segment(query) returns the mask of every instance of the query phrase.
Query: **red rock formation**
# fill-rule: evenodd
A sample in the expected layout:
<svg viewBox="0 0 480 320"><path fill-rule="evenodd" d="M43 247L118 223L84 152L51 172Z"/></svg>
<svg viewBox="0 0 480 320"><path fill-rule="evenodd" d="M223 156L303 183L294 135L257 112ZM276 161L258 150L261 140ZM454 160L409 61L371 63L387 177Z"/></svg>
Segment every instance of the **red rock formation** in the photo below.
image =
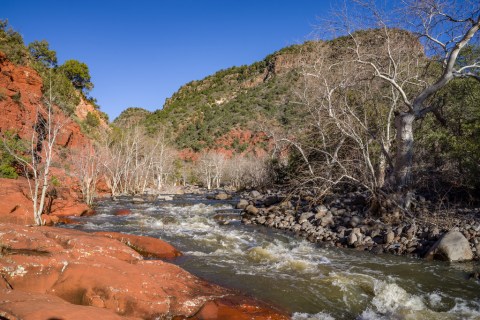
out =
<svg viewBox="0 0 480 320"><path fill-rule="evenodd" d="M36 71L28 67L22 66L16 66L7 59L4 53L0 52L0 120L0 132L4 132L7 130L12 130L18 133L21 138L28 139L31 132L37 110L40 110L43 103L42 98L42 80ZM57 145L65 147L76 147L84 145L89 140L81 133L80 126L67 117L63 116L60 121L66 124L57 140Z"/></svg>
<svg viewBox="0 0 480 320"><path fill-rule="evenodd" d="M99 112L92 104L87 101L81 96L80 97L80 102L77 106L75 110L75 115L81 120L85 120L87 116L88 113L91 113L97 116L99 120L99 126L103 128L105 130L109 130L109 127L107 122L101 117Z"/></svg>
<svg viewBox="0 0 480 320"><path fill-rule="evenodd" d="M114 320L140 319L141 318L123 317L118 315L111 310L96 307L76 305L69 303L58 297L52 295L35 293L18 290L13 290L1 289L0 294L1 308L0 313L1 319L15 320L19 319L30 320L60 319L77 320L93 319Z"/></svg>
<svg viewBox="0 0 480 320"><path fill-rule="evenodd" d="M30 195L28 182L25 178L13 179L4 179L0 178L0 222L7 222L25 225L34 223L33 216L33 207ZM90 209L88 206L81 202L81 198L67 186L67 187L57 189L57 198L53 201L51 217L43 214L43 218L49 222L53 222L57 221L54 216L79 216Z"/></svg>
<svg viewBox="0 0 480 320"><path fill-rule="evenodd" d="M0 135L8 130L15 132L23 139L27 139L31 137L37 111L42 110L42 80L35 70L28 67L15 65L6 59L5 53L0 52ZM26 180L22 179L15 181L0 179L0 191L4 196L0 198L0 221L8 221L23 224L32 223L33 211L28 184ZM55 177L62 184L56 188L57 195L50 208L53 215L60 216L82 215L89 207L82 203L77 180L67 174L61 166L51 167L51 177ZM60 122L65 124L56 140L57 147L78 148L89 144L90 140L82 133L78 124L62 113L58 113ZM93 109L93 106L89 105L82 99L79 110ZM55 155L53 160L57 164L67 161ZM54 223L57 219L47 216L43 216L48 223Z"/></svg>
<svg viewBox="0 0 480 320"><path fill-rule="evenodd" d="M96 232L95 234L107 237L113 239L117 240L125 244L139 253L144 257L150 258L171 259L180 256L181 252L171 245L162 240L150 237L140 236L128 234L124 234L116 232Z"/></svg>
<svg viewBox="0 0 480 320"><path fill-rule="evenodd" d="M196 319L288 319L287 315L260 304L254 300L240 296L224 288L207 283L176 266L159 260L145 260L136 252L119 241L102 236L78 231L46 227L23 227L12 224L0 224L0 238L2 258L0 262L0 272L4 289L0 291L0 297L11 295L11 299L0 299L0 310L9 315L14 315L6 319L40 319L36 309L28 307L37 303L52 304L51 312L45 315L64 318L63 314L53 314L67 309L67 305L59 303L55 296L71 304L108 309L121 316L144 318L171 318L184 319L192 316ZM68 312L82 312L86 309L72 307ZM105 316L115 319L113 315L105 312ZM97 310L91 309L91 319ZM50 308L39 308L45 312Z"/></svg>

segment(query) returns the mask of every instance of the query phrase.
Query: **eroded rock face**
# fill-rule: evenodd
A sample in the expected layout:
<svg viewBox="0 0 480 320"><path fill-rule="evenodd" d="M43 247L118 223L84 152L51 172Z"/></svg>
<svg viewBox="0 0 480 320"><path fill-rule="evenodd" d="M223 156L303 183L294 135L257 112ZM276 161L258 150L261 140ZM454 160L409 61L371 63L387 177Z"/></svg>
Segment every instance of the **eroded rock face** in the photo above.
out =
<svg viewBox="0 0 480 320"><path fill-rule="evenodd" d="M473 259L473 253L471 249L468 241L462 233L458 231L449 231L432 246L426 255L426 259L436 259L452 261L468 261Z"/></svg>
<svg viewBox="0 0 480 320"><path fill-rule="evenodd" d="M8 130L14 130L23 139L28 139L31 135L32 130L38 106L43 104L42 97L42 80L35 70L28 67L15 65L8 60L4 53L0 52L0 131L4 132ZM57 139L56 144L63 147L80 147L86 144L88 140L81 132L79 125L62 114L60 121L65 124Z"/></svg>
<svg viewBox="0 0 480 320"><path fill-rule="evenodd" d="M141 255L121 242L104 236L72 230L43 227L27 227L11 224L0 224L0 242L2 246L0 264L0 272L4 290L0 295L22 292L29 292L29 297L20 299L24 301L35 301L38 293L43 302L53 296L73 305L103 308L109 310L117 315L147 319L176 317L180 319L197 315L197 319L223 319L219 316L231 309L237 310L240 319L268 319L262 316L267 314L273 319L289 319L286 315L263 306L250 299L236 305L232 304L224 308L221 301L226 297L233 299L238 296L227 289L208 283L169 263L157 260L144 260ZM26 308L23 303L17 304L0 299L0 310L7 310L10 314L22 319L39 319L34 310ZM208 315L215 311L218 317L208 317L200 316L210 301L218 310L209 311ZM107 314L104 319L122 319L112 314ZM76 309L70 312L84 312ZM56 303L57 299L53 298L52 303Z"/></svg>

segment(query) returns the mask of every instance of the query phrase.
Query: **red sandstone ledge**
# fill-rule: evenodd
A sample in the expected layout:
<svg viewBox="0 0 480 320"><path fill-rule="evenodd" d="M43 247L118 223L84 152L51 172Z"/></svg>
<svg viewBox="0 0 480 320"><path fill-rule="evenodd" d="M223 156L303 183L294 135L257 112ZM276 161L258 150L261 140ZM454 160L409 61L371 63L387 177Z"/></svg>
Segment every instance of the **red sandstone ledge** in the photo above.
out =
<svg viewBox="0 0 480 320"><path fill-rule="evenodd" d="M106 237L120 241L139 253L144 257L148 258L171 259L182 255L183 254L174 247L168 243L162 240L150 237L119 233L117 232L95 232L94 234Z"/></svg>
<svg viewBox="0 0 480 320"><path fill-rule="evenodd" d="M24 319L28 320L43 319L142 319L163 318L186 319L245 319L272 320L289 319L288 315L269 306L198 278L177 266L160 260L146 260L136 251L114 238L127 239L131 242L139 241L140 245L147 237L125 235L116 233L98 234L48 227L28 227L6 223L0 225L0 244L1 248L0 275L0 315L7 319ZM161 251L156 246L158 242L149 240L143 245L147 248L152 245L157 255Z"/></svg>

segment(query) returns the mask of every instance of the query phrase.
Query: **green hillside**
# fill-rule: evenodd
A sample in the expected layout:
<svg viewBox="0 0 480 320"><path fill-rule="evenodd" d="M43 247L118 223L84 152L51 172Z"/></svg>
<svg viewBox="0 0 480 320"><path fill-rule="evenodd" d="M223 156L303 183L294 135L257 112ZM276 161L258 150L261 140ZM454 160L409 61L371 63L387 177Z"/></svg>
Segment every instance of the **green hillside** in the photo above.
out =
<svg viewBox="0 0 480 320"><path fill-rule="evenodd" d="M190 148L196 151L214 146L216 139L226 134L233 128L240 128L244 130L259 131L259 123L266 121L276 123L287 129L296 125L303 118L304 110L300 107L299 100L296 96L296 90L299 86L301 55L307 52L312 52L319 43L309 42L301 45L296 45L285 48L268 56L263 60L248 66L232 67L218 72L201 80L190 82L183 86L170 98L166 102L163 108L152 113L146 112L133 112L130 108L123 112L114 123L121 126L131 114L137 119L140 114L144 117L144 123L151 133L162 127L166 127L174 136L178 148Z"/></svg>

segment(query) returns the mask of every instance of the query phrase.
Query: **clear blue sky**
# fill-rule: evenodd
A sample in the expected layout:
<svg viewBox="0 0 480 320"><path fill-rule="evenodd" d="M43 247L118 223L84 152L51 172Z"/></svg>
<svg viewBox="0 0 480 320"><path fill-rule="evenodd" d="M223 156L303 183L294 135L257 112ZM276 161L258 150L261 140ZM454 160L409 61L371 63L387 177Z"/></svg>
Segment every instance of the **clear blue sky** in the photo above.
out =
<svg viewBox="0 0 480 320"><path fill-rule="evenodd" d="M125 108L134 106L152 110L161 109L166 98L170 97L180 86L192 80L200 79L221 69L236 65L250 64L285 46L303 42L318 23L317 17L325 15L332 7L333 0L161 0L154 1L96 0L71 1L64 0L0 0L0 18L9 20L11 26L22 34L26 43L44 39L50 43L50 48L56 51L60 64L71 58L87 63L95 86L92 94L112 121Z"/></svg>

